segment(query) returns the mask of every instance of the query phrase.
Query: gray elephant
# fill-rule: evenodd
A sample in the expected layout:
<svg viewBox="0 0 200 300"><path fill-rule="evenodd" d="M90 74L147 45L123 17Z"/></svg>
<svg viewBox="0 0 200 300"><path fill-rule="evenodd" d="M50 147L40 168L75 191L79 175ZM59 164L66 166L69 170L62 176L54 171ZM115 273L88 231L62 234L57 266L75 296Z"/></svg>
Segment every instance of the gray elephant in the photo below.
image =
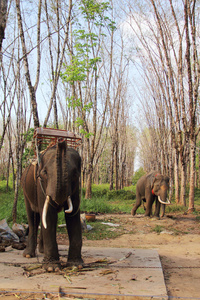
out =
<svg viewBox="0 0 200 300"><path fill-rule="evenodd" d="M169 188L169 177L164 175L162 175L155 171L153 171L143 176L138 180L136 187L136 202L133 208L132 209L131 214L134 216L136 213L136 211L141 204L142 201L146 202L146 205L145 216L151 216L152 214L152 206L155 200L155 211L154 215L159 218L160 214L160 209L162 206L162 210L161 217L163 217L165 212L165 206L171 204L168 199L167 195Z"/></svg>
<svg viewBox="0 0 200 300"><path fill-rule="evenodd" d="M24 171L22 175L21 184L23 188L29 227L29 232L27 246L23 254L26 258L34 257L37 244L37 238L38 226L41 220L42 220L39 244L39 251L44 253L44 267L50 272L60 268L58 248L56 239L57 219L57 213L64 208L66 224L69 238L68 264L74 264L78 265L84 263L81 256L82 240L82 235L80 217L80 204L79 187L81 171L81 159L77 151L71 148L68 148L66 142L62 141L44 151L39 154L38 161L29 165Z"/></svg>

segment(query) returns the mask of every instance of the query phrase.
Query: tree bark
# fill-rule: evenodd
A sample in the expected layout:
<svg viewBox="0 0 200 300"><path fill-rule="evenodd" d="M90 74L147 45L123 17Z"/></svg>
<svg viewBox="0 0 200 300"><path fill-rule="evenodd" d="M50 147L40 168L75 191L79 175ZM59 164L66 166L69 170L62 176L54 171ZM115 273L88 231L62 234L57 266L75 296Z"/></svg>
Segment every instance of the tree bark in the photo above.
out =
<svg viewBox="0 0 200 300"><path fill-rule="evenodd" d="M20 0L16 0L16 7L17 13L18 25L20 33L20 37L22 46L23 58L25 70L25 75L27 83L29 90L30 99L32 108L33 119L34 123L34 128L40 127L39 126L39 120L37 106L35 90L33 85L32 85L29 67L27 50L26 46L24 33L22 21L21 11L20 4Z"/></svg>
<svg viewBox="0 0 200 300"><path fill-rule="evenodd" d="M2 56L1 51L2 53L2 46L3 40L5 37L5 32L7 17L7 10L8 0L1 0L0 3L0 62L2 61L1 56Z"/></svg>

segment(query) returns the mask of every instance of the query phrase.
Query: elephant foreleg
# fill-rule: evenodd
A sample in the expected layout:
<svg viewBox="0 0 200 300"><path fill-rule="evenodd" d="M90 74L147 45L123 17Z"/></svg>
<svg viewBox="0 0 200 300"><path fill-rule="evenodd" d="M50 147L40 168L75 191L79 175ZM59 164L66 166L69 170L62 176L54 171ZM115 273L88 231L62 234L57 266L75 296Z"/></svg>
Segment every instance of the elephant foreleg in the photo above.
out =
<svg viewBox="0 0 200 300"><path fill-rule="evenodd" d="M146 198L146 207L145 216L151 217L150 216L152 215L152 207L154 200L151 196L150 198Z"/></svg>
<svg viewBox="0 0 200 300"><path fill-rule="evenodd" d="M55 260L58 261L59 259L58 248L56 239L57 219L58 218L56 209L49 205L47 213L47 228L45 229L42 224L42 238L44 249L44 260L47 261L51 261Z"/></svg>
<svg viewBox="0 0 200 300"><path fill-rule="evenodd" d="M66 219L67 231L68 231L69 241L68 261L68 263L69 265L74 264L78 265L83 263L82 256L81 258L82 239L82 233L80 217L80 211L77 212L75 216L72 217L65 215Z"/></svg>
<svg viewBox="0 0 200 300"><path fill-rule="evenodd" d="M165 213L165 207L166 207L163 203L161 206L161 218L164 217Z"/></svg>
<svg viewBox="0 0 200 300"><path fill-rule="evenodd" d="M71 217L70 214L65 214L65 217L68 234L69 240L68 263L70 265L74 264L77 265L82 264L83 262L81 255L82 241L82 232L80 216L79 201L79 191L77 188L76 191L72 196L72 200L74 209Z"/></svg>

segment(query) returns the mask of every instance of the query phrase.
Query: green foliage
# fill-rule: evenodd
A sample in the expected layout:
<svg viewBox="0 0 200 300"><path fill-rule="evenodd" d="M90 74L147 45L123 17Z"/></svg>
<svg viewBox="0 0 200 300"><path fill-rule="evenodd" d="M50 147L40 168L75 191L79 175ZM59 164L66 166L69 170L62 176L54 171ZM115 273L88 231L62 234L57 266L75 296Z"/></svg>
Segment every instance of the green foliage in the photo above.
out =
<svg viewBox="0 0 200 300"><path fill-rule="evenodd" d="M26 142L29 142L33 140L34 130L34 128L30 128L30 129L22 135L25 137L26 137Z"/></svg>
<svg viewBox="0 0 200 300"><path fill-rule="evenodd" d="M140 167L135 173L132 179L133 186L134 185L136 185L138 180L144 175L145 175L145 173L142 167Z"/></svg>
<svg viewBox="0 0 200 300"><path fill-rule="evenodd" d="M83 212L106 213L130 213L133 203L133 199L135 199L135 194L132 190L128 190L126 191L125 189L116 191L109 191L109 186L108 184L104 184L102 185L93 185L92 188L92 199L86 199L84 198L85 194L85 189L82 189L82 193L81 210Z"/></svg>
<svg viewBox="0 0 200 300"><path fill-rule="evenodd" d="M10 185L9 190L10 191L6 192L6 181L1 181L0 184L0 220L5 219L6 219L9 225L12 226L12 213L14 198L15 195L13 190L12 189ZM22 223L27 223L27 217L24 200L22 191L20 188L19 192L17 208L17 223L21 224Z"/></svg>
<svg viewBox="0 0 200 300"><path fill-rule="evenodd" d="M117 191L113 190L112 191L108 191L107 194L107 196L109 200L114 199L129 200L133 200L135 199L135 195L132 191L118 190Z"/></svg>
<svg viewBox="0 0 200 300"><path fill-rule="evenodd" d="M110 213L112 212L112 208L107 202L105 197L101 197L97 198L98 197L94 197L91 199L87 199L83 198L81 202L81 211L84 212L102 213Z"/></svg>
<svg viewBox="0 0 200 300"><path fill-rule="evenodd" d="M158 234L159 234L163 231L163 227L159 225L156 225L153 229L153 231L157 233Z"/></svg>
<svg viewBox="0 0 200 300"><path fill-rule="evenodd" d="M116 30L115 22L111 20L108 16L105 16L105 12L107 12L111 8L109 4L109 2L98 2L94 0L81 0L80 6L80 10L81 10L83 15L86 20L90 21L94 21L95 25L98 26L104 26L104 24L107 24L108 28L113 31Z"/></svg>
<svg viewBox="0 0 200 300"><path fill-rule="evenodd" d="M34 154L34 150L32 146L31 148L30 146L26 148L25 147L24 152L22 156L22 166L25 167L25 166L30 159L33 158ZM26 139L26 142L29 143L33 141L34 129L35 128L30 128L27 132L23 134Z"/></svg>
<svg viewBox="0 0 200 300"><path fill-rule="evenodd" d="M181 205L177 205L175 202L174 204L167 206L165 212L168 213L179 212L183 212L187 210L186 207Z"/></svg>
<svg viewBox="0 0 200 300"><path fill-rule="evenodd" d="M134 200L135 198L135 192L133 192L132 186L131 189L113 190L110 191L109 188L109 184L95 185L95 183L92 187L92 198L103 197L108 201L111 200ZM85 190L83 187L83 196L85 196Z"/></svg>
<svg viewBox="0 0 200 300"><path fill-rule="evenodd" d="M70 55L71 59L69 64L64 64L65 71L60 74L63 81L68 83L72 85L76 82L83 83L84 81L86 86L87 84L88 76L98 78L97 73L98 65L101 61L101 57L94 53L99 53L100 42L99 37L103 36L102 28L106 26L113 32L116 28L115 23L105 14L110 10L109 2L105 2L92 0L79 0L78 3L78 9L85 21L80 24L77 19L75 25L76 29L73 32L74 43L73 44L73 56L71 52ZM74 99L72 97L67 99L68 103L68 106L74 109L77 107L84 112L84 115L89 114L93 106L93 102L86 103L82 103L81 99ZM83 120L79 117L76 121L76 126L81 128L80 133L89 139L93 134L87 131L85 124L85 117Z"/></svg>
<svg viewBox="0 0 200 300"><path fill-rule="evenodd" d="M1 179L3 180L0 180L0 195L2 195L0 198L0 204L3 200L2 197L4 197L4 193L6 193L7 191L7 183L5 179ZM10 181L8 187L8 192L11 192L13 191L11 184L12 184L11 181L12 177L11 179L12 176L10 176Z"/></svg>

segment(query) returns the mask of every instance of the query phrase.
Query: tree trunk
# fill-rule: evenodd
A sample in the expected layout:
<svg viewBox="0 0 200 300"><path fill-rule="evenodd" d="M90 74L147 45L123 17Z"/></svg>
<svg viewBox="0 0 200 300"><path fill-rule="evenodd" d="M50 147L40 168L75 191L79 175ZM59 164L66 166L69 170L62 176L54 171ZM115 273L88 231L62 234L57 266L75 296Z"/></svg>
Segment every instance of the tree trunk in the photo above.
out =
<svg viewBox="0 0 200 300"><path fill-rule="evenodd" d="M174 159L175 163L174 167L174 171L175 175L174 173L175 189L175 201L178 205L180 203L179 190L179 154L177 149L175 147L174 154L175 152L175 157Z"/></svg>
<svg viewBox="0 0 200 300"><path fill-rule="evenodd" d="M109 190L113 190L114 182L113 178L114 172L114 140L112 143L111 155L110 164L110 183Z"/></svg>
<svg viewBox="0 0 200 300"><path fill-rule="evenodd" d="M87 199L91 199L92 195L92 165L90 162L89 165L87 174L86 191L85 198Z"/></svg>
<svg viewBox="0 0 200 300"><path fill-rule="evenodd" d="M26 48L24 32L22 22L21 12L20 5L20 1L18 0L16 0L16 7L17 11L18 25L20 33L21 42L22 46L23 58L25 70L25 74L27 83L29 89L29 93L31 102L33 118L34 122L34 128L40 127L39 126L39 120L37 106L35 90L33 85L32 85L29 67L27 54L27 50Z"/></svg>
<svg viewBox="0 0 200 300"><path fill-rule="evenodd" d="M1 56L2 46L3 39L5 38L6 19L7 9L8 0L1 0L0 3L0 56ZM1 61L1 57L0 58L0 63Z"/></svg>
<svg viewBox="0 0 200 300"><path fill-rule="evenodd" d="M194 210L194 201L195 183L195 179L196 161L196 140L194 137L190 142L190 183L189 200L189 205L188 210L189 212L193 212Z"/></svg>
<svg viewBox="0 0 200 300"><path fill-rule="evenodd" d="M186 169L187 165L186 167L185 162L182 162L181 165L181 184L180 199L180 204L186 206L186 196L185 198L186 194Z"/></svg>
<svg viewBox="0 0 200 300"><path fill-rule="evenodd" d="M198 147L198 157L199 161L198 170L198 188L200 188L200 150Z"/></svg>
<svg viewBox="0 0 200 300"><path fill-rule="evenodd" d="M119 156L118 151L119 153L118 148L118 133L117 136L117 140L115 146L115 190L118 190L119 188L119 158L118 154Z"/></svg>

